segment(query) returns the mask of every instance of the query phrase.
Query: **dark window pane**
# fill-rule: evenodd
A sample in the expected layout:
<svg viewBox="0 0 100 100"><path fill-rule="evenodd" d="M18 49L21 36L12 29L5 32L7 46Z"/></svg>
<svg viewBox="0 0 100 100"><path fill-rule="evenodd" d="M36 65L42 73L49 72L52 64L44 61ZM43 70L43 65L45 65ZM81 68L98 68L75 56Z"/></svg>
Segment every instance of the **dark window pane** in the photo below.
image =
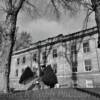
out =
<svg viewBox="0 0 100 100"><path fill-rule="evenodd" d="M92 66L91 61L90 59L86 60L85 61L85 70L87 71L91 71L92 70Z"/></svg>
<svg viewBox="0 0 100 100"><path fill-rule="evenodd" d="M20 60L21 59L17 58L17 65L19 65Z"/></svg>
<svg viewBox="0 0 100 100"><path fill-rule="evenodd" d="M76 45L74 43L71 47L71 53L74 54L76 53Z"/></svg>
<svg viewBox="0 0 100 100"><path fill-rule="evenodd" d="M83 44L83 49L84 53L90 52L89 41L85 42Z"/></svg>
<svg viewBox="0 0 100 100"><path fill-rule="evenodd" d="M46 58L46 52L43 52L42 54L42 58L45 62Z"/></svg>
<svg viewBox="0 0 100 100"><path fill-rule="evenodd" d="M18 76L18 69L16 69L15 75Z"/></svg>
<svg viewBox="0 0 100 100"><path fill-rule="evenodd" d="M37 54L33 54L33 61L37 61Z"/></svg>
<svg viewBox="0 0 100 100"><path fill-rule="evenodd" d="M73 72L77 72L77 65L78 67L77 62L73 62L72 65L72 70Z"/></svg>
<svg viewBox="0 0 100 100"><path fill-rule="evenodd" d="M54 73L57 73L57 64L55 64L54 63L53 68Z"/></svg>
<svg viewBox="0 0 100 100"><path fill-rule="evenodd" d="M24 58L23 56L22 63L25 64L26 60L25 56Z"/></svg>
<svg viewBox="0 0 100 100"><path fill-rule="evenodd" d="M53 52L53 58L56 58L57 56L57 49L54 49Z"/></svg>
<svg viewBox="0 0 100 100"><path fill-rule="evenodd" d="M24 71L24 69L22 69L22 74Z"/></svg>

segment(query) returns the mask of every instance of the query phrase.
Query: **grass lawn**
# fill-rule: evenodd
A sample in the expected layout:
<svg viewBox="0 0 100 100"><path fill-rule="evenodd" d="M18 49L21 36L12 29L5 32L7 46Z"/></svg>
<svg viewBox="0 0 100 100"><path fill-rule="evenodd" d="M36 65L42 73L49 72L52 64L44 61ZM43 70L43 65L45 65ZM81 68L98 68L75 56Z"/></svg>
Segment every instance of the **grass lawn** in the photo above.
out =
<svg viewBox="0 0 100 100"><path fill-rule="evenodd" d="M80 91L75 89L67 88L60 88L58 89L49 89L43 90L29 91L18 92L14 93L4 94L1 93L0 96L0 100L86 100L84 99L89 100L100 100L100 98L96 96ZM100 89L87 89L89 90L93 91L92 92L97 90L98 93L100 93Z"/></svg>

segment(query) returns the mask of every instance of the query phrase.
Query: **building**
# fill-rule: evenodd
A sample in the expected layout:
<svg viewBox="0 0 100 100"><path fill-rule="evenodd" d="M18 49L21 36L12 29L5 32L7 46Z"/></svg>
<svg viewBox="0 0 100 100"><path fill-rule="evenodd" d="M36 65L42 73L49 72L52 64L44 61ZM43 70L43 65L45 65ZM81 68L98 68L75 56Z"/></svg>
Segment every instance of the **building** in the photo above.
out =
<svg viewBox="0 0 100 100"><path fill-rule="evenodd" d="M59 83L61 87L72 87L73 85L72 73L74 73L77 77L76 83L77 83L79 87L99 87L100 85L100 49L98 48L97 47L97 42L98 36L97 32L97 27L94 27L92 28L67 35L65 35L65 36L61 34L55 37L51 37L45 40L39 41L33 44L28 48L17 51L14 52L12 56L11 70L10 79L10 86L16 89L28 89L26 88L30 85L20 85L19 83L19 79L22 73L27 66L28 66L33 70L39 69L38 65L39 66L46 64L46 65L51 64L51 65L57 76L58 80Z"/></svg>

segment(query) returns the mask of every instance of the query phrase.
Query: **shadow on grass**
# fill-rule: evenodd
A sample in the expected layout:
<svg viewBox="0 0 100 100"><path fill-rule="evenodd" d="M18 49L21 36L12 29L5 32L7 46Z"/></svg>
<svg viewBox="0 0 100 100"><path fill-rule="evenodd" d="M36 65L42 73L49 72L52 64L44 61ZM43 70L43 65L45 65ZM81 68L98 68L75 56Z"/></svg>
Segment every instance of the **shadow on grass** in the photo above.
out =
<svg viewBox="0 0 100 100"><path fill-rule="evenodd" d="M83 92L87 93L92 96L94 96L100 98L100 93L95 92L95 88L90 89L88 88L74 88L77 90L81 92ZM98 89L100 90L100 88ZM93 89L94 89L94 90L93 91ZM100 91L99 91L99 92L100 92Z"/></svg>

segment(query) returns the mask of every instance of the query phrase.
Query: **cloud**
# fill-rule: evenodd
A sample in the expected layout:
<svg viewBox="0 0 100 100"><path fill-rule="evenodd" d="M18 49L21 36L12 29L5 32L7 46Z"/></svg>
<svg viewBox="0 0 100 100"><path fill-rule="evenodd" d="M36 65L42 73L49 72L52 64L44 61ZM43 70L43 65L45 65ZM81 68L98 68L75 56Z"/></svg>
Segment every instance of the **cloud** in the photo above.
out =
<svg viewBox="0 0 100 100"><path fill-rule="evenodd" d="M19 27L20 31L26 31L30 33L31 33L31 35L33 38L33 42L34 42L45 39L49 37L55 36L59 34L64 34L64 35L76 32L82 30L83 24L84 18L85 20L86 13L85 11L81 11L77 16L73 16L73 18L72 18L68 15L63 15L61 19L59 21L46 18L34 19L32 19L28 16L24 14L24 16L21 12L21 16L20 14L18 18L18 23L17 23ZM87 24L91 27L95 25L94 22L94 16L91 16L91 19L89 23Z"/></svg>
<svg viewBox="0 0 100 100"><path fill-rule="evenodd" d="M62 34L67 32L63 26L64 25L62 25L59 23L55 21L51 21L44 19L39 19L28 23L23 26L22 24L20 27L20 31L26 31L30 33L31 33L32 37L33 37L33 41L36 41L45 39L49 37L56 36L54 35Z"/></svg>

